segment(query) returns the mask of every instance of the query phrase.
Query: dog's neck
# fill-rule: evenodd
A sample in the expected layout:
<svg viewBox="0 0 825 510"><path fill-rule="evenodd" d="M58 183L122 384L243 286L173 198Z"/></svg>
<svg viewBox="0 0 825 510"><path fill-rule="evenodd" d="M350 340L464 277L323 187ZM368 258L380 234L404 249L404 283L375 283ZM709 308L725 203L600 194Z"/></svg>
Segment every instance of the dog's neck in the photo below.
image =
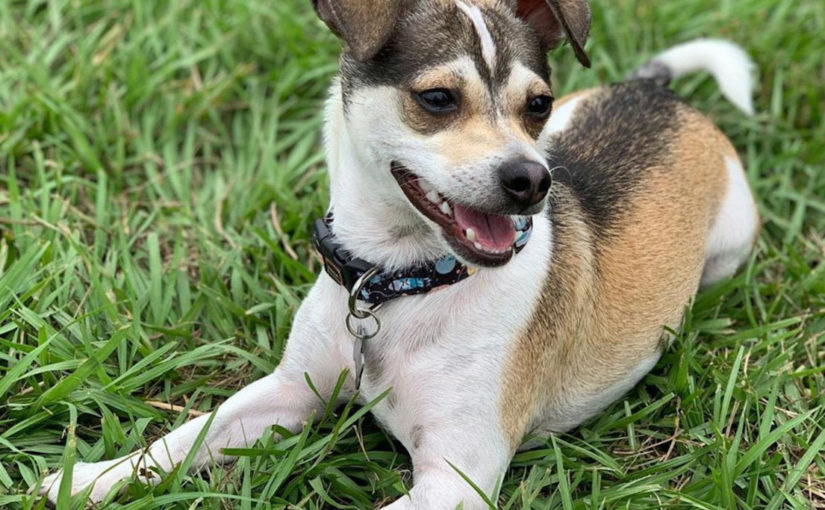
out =
<svg viewBox="0 0 825 510"><path fill-rule="evenodd" d="M401 269L425 261L438 259L448 253L446 245L438 233L428 226L403 196L390 172L390 161L370 153L356 138L358 133L352 133L346 119L340 87L337 83L333 86L327 106L324 133L331 188L330 206L334 214L333 231L341 244L355 256L388 269Z"/></svg>

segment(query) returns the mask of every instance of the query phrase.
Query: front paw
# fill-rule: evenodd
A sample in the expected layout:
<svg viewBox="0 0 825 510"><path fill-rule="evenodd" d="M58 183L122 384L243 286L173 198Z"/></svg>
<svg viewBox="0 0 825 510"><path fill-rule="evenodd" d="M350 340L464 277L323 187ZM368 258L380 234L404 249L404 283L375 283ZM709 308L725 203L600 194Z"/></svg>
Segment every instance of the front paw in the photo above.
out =
<svg viewBox="0 0 825 510"><path fill-rule="evenodd" d="M74 465L70 495L74 496L92 486L88 499L88 503L100 503L115 484L124 478L128 477L132 470L128 463L121 462L120 466L125 467L128 472L125 473L110 461L109 462L87 463L78 463ZM39 495L46 495L51 504L56 504L62 480L64 476L63 469L45 477L39 491Z"/></svg>

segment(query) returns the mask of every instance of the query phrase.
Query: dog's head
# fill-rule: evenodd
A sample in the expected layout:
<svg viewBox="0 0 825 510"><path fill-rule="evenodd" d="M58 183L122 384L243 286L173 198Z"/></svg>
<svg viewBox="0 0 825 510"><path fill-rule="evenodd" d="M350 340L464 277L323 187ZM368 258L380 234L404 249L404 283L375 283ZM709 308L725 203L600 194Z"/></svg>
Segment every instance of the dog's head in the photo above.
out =
<svg viewBox="0 0 825 510"><path fill-rule="evenodd" d="M439 231L457 256L471 263L488 266L502 265L512 258L515 234L514 223L518 217L541 212L552 180L537 140L553 108L546 53L567 38L583 65L590 65L583 47L590 25L590 11L586 0L312 0L320 17L344 43L340 77L347 134L361 155L372 164L366 170L377 189L386 187L434 231Z"/></svg>

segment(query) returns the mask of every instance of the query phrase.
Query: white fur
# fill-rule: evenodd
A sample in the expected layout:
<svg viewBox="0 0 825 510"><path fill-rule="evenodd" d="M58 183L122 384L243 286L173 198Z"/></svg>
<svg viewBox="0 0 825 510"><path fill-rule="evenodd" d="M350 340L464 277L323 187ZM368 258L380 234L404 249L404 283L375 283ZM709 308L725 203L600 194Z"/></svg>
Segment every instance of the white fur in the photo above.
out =
<svg viewBox="0 0 825 510"><path fill-rule="evenodd" d="M754 111L752 102L753 74L754 65L747 53L738 46L728 41L712 39L699 39L672 47L652 59L667 66L676 78L685 74L701 70L710 72L718 83L723 94L736 106L748 115L752 115Z"/></svg>
<svg viewBox="0 0 825 510"><path fill-rule="evenodd" d="M571 121L578 106L585 96L578 96L564 103L561 107L554 111L544 128L541 135L540 140L545 140L552 135L564 131L570 127ZM545 142L544 146L548 146Z"/></svg>
<svg viewBox="0 0 825 510"><path fill-rule="evenodd" d="M387 400L374 409L375 416L400 439L411 455L415 469L415 485L411 492L411 501L405 498L390 508L452 509L463 500L466 508L481 508L481 502L471 489L444 461L452 463L489 494L509 463L510 445L500 428L498 406L503 366L508 358L508 346L514 330L518 331L533 312L530 306L502 306L502 303L536 303L541 292L543 277L548 268L551 238L550 225L546 218L536 217L532 242L507 265L499 269L483 270L461 284L438 291L427 298L413 298L382 310L382 320L386 321L388 334L377 341L375 354L383 361L382 378L377 381L365 380L364 391L367 398L391 386L397 399L393 407ZM422 432L419 445L415 444L415 431L418 426Z"/></svg>
<svg viewBox="0 0 825 510"><path fill-rule="evenodd" d="M494 72L496 66L497 54L497 49L491 34L484 19L481 11L478 6L474 5L470 6L461 0L457 0L458 7L469 17L473 24L481 43L482 55L487 65L490 72Z"/></svg>
<svg viewBox="0 0 825 510"><path fill-rule="evenodd" d="M738 158L725 157L728 176L728 186L725 198L709 235L706 250L706 261L701 283L705 286L732 275L749 257L759 226L757 209L742 166Z"/></svg>
<svg viewBox="0 0 825 510"><path fill-rule="evenodd" d="M415 159L417 164L431 166L436 163L418 146L422 142L401 125L392 112L370 108L366 98L356 94L350 107L360 115L362 122L348 125L344 117L340 88L336 82L327 106L325 132L332 193L330 204L336 215L335 232L341 241L358 257L383 263L390 268L402 268L423 260L430 260L443 254L446 249L444 241L438 235L414 236L399 239L386 229L388 224L400 228L420 224L420 216L409 207L406 199L388 170L392 162L381 154L365 149L376 144ZM374 101L395 99L393 88L371 89ZM372 163L355 172L350 166L352 161L368 161ZM368 190L382 190L382 193L364 193ZM356 140L365 140L360 145Z"/></svg>

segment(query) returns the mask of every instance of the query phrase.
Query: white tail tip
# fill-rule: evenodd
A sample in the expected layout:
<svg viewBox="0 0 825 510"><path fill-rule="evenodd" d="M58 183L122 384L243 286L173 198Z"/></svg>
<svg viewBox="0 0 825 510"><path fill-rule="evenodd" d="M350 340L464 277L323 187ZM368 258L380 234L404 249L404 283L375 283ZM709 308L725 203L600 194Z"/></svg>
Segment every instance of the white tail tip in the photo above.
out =
<svg viewBox="0 0 825 510"><path fill-rule="evenodd" d="M691 72L703 70L711 73L717 81L724 96L734 105L748 115L753 115L754 109L752 100L754 63L745 51L740 47L726 40L710 39L699 39L678 45L667 50L656 57L653 61L665 65L671 71L673 79Z"/></svg>

